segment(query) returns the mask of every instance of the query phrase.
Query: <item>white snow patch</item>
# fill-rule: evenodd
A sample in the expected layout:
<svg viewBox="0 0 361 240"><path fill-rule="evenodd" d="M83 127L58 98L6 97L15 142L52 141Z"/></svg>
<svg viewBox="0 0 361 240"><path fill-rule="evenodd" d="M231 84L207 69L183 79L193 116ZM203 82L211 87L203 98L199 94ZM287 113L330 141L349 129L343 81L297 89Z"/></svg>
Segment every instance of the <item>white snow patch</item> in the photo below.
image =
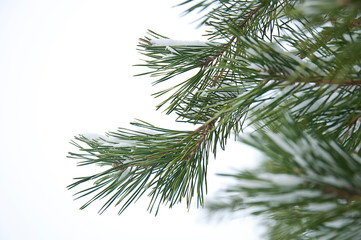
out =
<svg viewBox="0 0 361 240"><path fill-rule="evenodd" d="M267 59L271 61L275 60L274 59L269 53L264 53L263 56Z"/></svg>
<svg viewBox="0 0 361 240"><path fill-rule="evenodd" d="M91 140L95 141L104 146L120 147L125 146L132 146L135 144L130 141L125 141L115 137L111 136L102 135L93 133L85 133L80 135L90 140Z"/></svg>
<svg viewBox="0 0 361 240"><path fill-rule="evenodd" d="M249 54L252 56L257 56L260 54L253 48L249 48L246 50L248 53Z"/></svg>
<svg viewBox="0 0 361 240"><path fill-rule="evenodd" d="M326 226L329 227L338 229L343 227L351 223L352 222L351 220L343 219L340 219L336 220L328 222L325 223Z"/></svg>
<svg viewBox="0 0 361 240"><path fill-rule="evenodd" d="M272 132L269 132L268 135L277 145L285 151L289 153L293 153L294 151L294 149L286 143L284 139L279 135Z"/></svg>
<svg viewBox="0 0 361 240"><path fill-rule="evenodd" d="M206 46L210 44L211 43L195 40L191 41L187 40L183 40L167 39L154 39L149 42L153 45L151 46L163 46L167 47L172 46Z"/></svg>
<svg viewBox="0 0 361 240"><path fill-rule="evenodd" d="M353 40L349 34L345 34L344 32L343 37L346 41L351 42Z"/></svg>
<svg viewBox="0 0 361 240"><path fill-rule="evenodd" d="M361 67L358 65L354 65L353 67L356 72L357 72L361 71Z"/></svg>
<svg viewBox="0 0 361 240"><path fill-rule="evenodd" d="M237 186L239 186L245 188L269 188L272 186L269 183L261 181L253 180L241 180L237 182Z"/></svg>
<svg viewBox="0 0 361 240"><path fill-rule="evenodd" d="M284 203L289 203L296 202L303 199L308 198L313 198L318 197L321 195L321 191L304 190L298 190L293 192L284 194L276 195L259 195L255 197L251 198L245 200L245 203L254 203L265 202Z"/></svg>
<svg viewBox="0 0 361 240"><path fill-rule="evenodd" d="M253 69L259 71L261 71L261 68L257 65L253 63L249 63L249 65L247 66L249 69Z"/></svg>
<svg viewBox="0 0 361 240"><path fill-rule="evenodd" d="M260 173L262 174L258 174L257 177L262 179L270 181L278 185L283 186L295 186L303 183L305 181L301 178L293 175L287 174L278 174L264 173Z"/></svg>
<svg viewBox="0 0 361 240"><path fill-rule="evenodd" d="M320 181L324 183L332 185L336 187L350 189L352 189L352 186L346 181L340 178L335 178L337 177L329 175L327 176L315 176L316 180L315 178L316 181Z"/></svg>
<svg viewBox="0 0 361 240"><path fill-rule="evenodd" d="M329 211L337 207L337 204L335 203L327 202L325 203L310 203L305 209L305 210L314 211Z"/></svg>
<svg viewBox="0 0 361 240"><path fill-rule="evenodd" d="M105 136L103 135L102 135L94 133L84 133L80 135L88 139L89 140L96 140L101 138Z"/></svg>
<svg viewBox="0 0 361 240"><path fill-rule="evenodd" d="M173 48L169 46L166 46L166 49L172 53L177 54L179 53Z"/></svg>

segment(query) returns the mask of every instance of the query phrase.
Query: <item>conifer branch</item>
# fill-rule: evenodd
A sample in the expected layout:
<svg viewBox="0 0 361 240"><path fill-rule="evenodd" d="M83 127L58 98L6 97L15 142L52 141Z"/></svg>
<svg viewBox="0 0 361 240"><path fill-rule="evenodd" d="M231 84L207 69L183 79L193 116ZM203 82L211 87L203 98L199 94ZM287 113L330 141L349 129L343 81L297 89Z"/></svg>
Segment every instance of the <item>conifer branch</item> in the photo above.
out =
<svg viewBox="0 0 361 240"><path fill-rule="evenodd" d="M206 67L212 62L224 54L224 52L228 50L229 49L236 38L237 37L233 35L227 43L223 46L223 50L211 57L207 59L201 67ZM261 8L262 7L257 7L251 11L243 21L241 25L239 26L239 30L243 30L246 25L250 20ZM212 81L212 84L217 81L218 77Z"/></svg>
<svg viewBox="0 0 361 240"><path fill-rule="evenodd" d="M269 236L271 240L288 239L330 239L357 240L361 238L361 188L361 123L361 35L361 6L356 0L340 4L336 1L307 0L263 1L237 1L200 0L186 11L191 12L197 9L207 9L202 24L208 24L208 42L192 41L176 41L149 30L146 37L139 39L138 49L146 58L143 64L137 66L146 66L149 71L138 75L148 75L156 78L153 84L161 84L177 77L174 85L155 93L154 97L166 97L156 108L166 107L166 114L174 113L178 116L177 120L198 126L195 130L181 131L161 128L142 121L132 123L136 129L122 129L109 133L109 138L76 137L72 143L80 150L76 153L69 153L69 157L78 159L80 166L93 164L104 168L99 173L77 179L67 188L71 189L88 182L94 184L76 193L78 198L91 196L82 209L100 198L105 200L101 213L112 205L121 205L119 213L145 194L151 197L148 210L157 212L162 204L171 207L185 199L188 209L195 198L198 206L204 206L204 196L207 190L207 165L210 152L215 155L218 148L224 149L231 135L262 152L266 160L257 169L224 175L236 179L236 184L227 188L224 193L227 198L210 205L211 211L229 210L233 212L249 208L255 214L261 214L275 224L270 224ZM241 133L245 126L251 126L254 131L250 134ZM181 4L195 3L195 0L187 0Z"/></svg>
<svg viewBox="0 0 361 240"><path fill-rule="evenodd" d="M305 53L304 54L300 54L300 58L303 59L307 57L308 56L310 56L321 47L325 45L335 37L334 32L327 32L324 34L323 35L321 31L321 40L316 42L311 48L307 49L304 50ZM361 25L361 17L358 18L353 20L347 25L348 29L348 30L352 30L352 29ZM334 24L336 24L336 20L334 18L331 22ZM345 22L343 24L340 28L344 27Z"/></svg>

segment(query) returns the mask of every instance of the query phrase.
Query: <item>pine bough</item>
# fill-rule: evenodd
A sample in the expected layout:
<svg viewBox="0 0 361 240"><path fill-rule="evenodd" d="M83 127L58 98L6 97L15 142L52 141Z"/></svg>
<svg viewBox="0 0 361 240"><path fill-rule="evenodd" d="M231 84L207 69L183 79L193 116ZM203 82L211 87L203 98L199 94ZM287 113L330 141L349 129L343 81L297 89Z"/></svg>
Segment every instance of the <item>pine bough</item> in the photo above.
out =
<svg viewBox="0 0 361 240"><path fill-rule="evenodd" d="M170 207L184 200L189 208L194 196L199 207L204 205L204 196L207 190L207 167L209 155L215 156L218 148L224 149L231 135L264 153L265 161L258 169L225 175L237 180L237 184L225 190L226 197L214 200L209 206L211 212L253 209L253 213L265 216L270 227L268 233L269 239L361 239L361 173L360 145L361 141L361 2L356 0L335 1L305 0L278 0L237 1L210 0L198 1L188 0L179 5L189 5L187 12L200 11L203 15L199 23L207 27L208 42L173 40L152 31L138 43L139 50L146 58L141 66L146 66L150 71L139 75L148 75L156 78L154 84L162 84L176 77L178 83L153 94L164 99L157 107L168 114L175 113L178 117L177 121L195 125L194 130L184 131L165 129L139 120L133 123L134 129L120 129L101 137L79 135L72 143L80 149L77 153L70 153L69 157L79 159L79 165L99 165L103 171L87 177L77 178L69 189L88 183L93 184L77 193L78 199L89 195L90 199L82 208L101 198L105 202L100 213L112 205L120 205L119 214L145 193L150 197L149 210L157 212L163 203ZM247 135L242 132L246 126L254 132Z"/></svg>

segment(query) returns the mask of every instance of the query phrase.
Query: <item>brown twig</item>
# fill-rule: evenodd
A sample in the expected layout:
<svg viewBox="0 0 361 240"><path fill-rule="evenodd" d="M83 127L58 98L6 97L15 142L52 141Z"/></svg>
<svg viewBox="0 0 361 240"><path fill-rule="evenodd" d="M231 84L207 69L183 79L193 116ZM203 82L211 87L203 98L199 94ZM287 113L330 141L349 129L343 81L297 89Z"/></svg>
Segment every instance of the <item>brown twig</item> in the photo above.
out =
<svg viewBox="0 0 361 240"><path fill-rule="evenodd" d="M216 78L212 80L211 85L217 81L222 75L225 71L226 69L225 67L217 76Z"/></svg>
<svg viewBox="0 0 361 240"><path fill-rule="evenodd" d="M332 187L326 187L320 186L320 189L326 194L330 194L334 195L338 198L347 199L345 200L352 201L356 201L354 200L360 201L361 199L361 193L359 190L355 189L353 189L353 192L343 190Z"/></svg>
<svg viewBox="0 0 361 240"><path fill-rule="evenodd" d="M211 122L207 123L204 124L195 130L194 129L193 133L202 132L198 137L196 147L181 161L188 161L193 154L200 148L201 144L205 142L207 136L214 126L214 125L217 120L218 119L213 119Z"/></svg>
<svg viewBox="0 0 361 240"><path fill-rule="evenodd" d="M152 45L152 43L144 39L140 38L139 37L139 41L140 41L149 45Z"/></svg>

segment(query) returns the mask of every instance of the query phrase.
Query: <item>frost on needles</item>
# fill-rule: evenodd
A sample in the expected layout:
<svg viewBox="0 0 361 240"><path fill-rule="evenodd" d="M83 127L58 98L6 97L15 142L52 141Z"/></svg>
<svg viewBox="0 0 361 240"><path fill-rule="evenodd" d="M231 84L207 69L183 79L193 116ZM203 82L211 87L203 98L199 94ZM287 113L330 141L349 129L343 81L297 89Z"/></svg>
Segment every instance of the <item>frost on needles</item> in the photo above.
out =
<svg viewBox="0 0 361 240"><path fill-rule="evenodd" d="M80 150L68 155L79 160L79 165L99 165L99 172L85 177L76 178L69 188L84 186L75 196L88 199L82 209L98 199L104 202L101 213L112 205L118 206L119 214L139 198L148 196L150 202L148 210L157 213L161 205L172 206L183 201L190 207L193 200L200 206L204 206L207 189L207 167L210 154L216 156L217 150L226 148L227 141L236 139L257 149L263 153L264 161L257 169L223 174L234 179L237 184L224 188L218 198L209 201L207 208L211 214L247 210L262 216L269 228L266 238L271 239L361 239L361 190L360 159L361 129L361 2L357 0L336 1L306 0L257 0L253 1L189 0L178 4L188 6L186 13L197 11L201 15L200 24L206 27L207 42L175 40L151 31L139 41L138 50L146 57L139 66L146 66L148 71L138 75L146 75L155 79L153 83L162 86L164 82L177 78L172 87L167 86L152 95L163 98L156 107L166 114L177 114L177 122L189 123L190 130L184 131L164 128L139 120L132 123L134 128L120 128L106 137L96 138L81 134L72 142ZM244 134L246 127L251 134Z"/></svg>

